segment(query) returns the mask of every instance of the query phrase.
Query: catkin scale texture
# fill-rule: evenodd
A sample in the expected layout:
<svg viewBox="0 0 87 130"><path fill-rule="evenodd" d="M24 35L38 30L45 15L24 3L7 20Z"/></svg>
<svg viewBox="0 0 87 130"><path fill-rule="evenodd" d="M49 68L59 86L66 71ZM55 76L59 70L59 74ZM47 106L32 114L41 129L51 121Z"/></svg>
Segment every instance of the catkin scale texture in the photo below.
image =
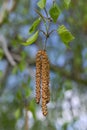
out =
<svg viewBox="0 0 87 130"><path fill-rule="evenodd" d="M40 102L40 98L41 94L40 95L41 91L40 93L41 85L41 53L43 52L39 51L38 52L36 56L36 103L39 103Z"/></svg>
<svg viewBox="0 0 87 130"><path fill-rule="evenodd" d="M49 62L48 57L45 51L43 51L42 56L42 96L44 99L45 101L46 99L46 103L48 103L50 99L50 95L49 84Z"/></svg>
<svg viewBox="0 0 87 130"><path fill-rule="evenodd" d="M47 107L47 103L50 101L50 97L49 82L49 62L48 57L46 53L46 51L42 50L43 51L38 51L37 55L36 56L36 102L39 103L40 101L40 97L42 100L41 99L42 103L42 112L45 117L48 113Z"/></svg>
<svg viewBox="0 0 87 130"><path fill-rule="evenodd" d="M49 89L49 64L47 55L45 51L43 51L42 54L42 111L44 116L46 116L48 112L47 109L47 105L46 105L49 101L48 91Z"/></svg>
<svg viewBox="0 0 87 130"><path fill-rule="evenodd" d="M42 100L42 112L45 117L48 113L47 107L46 103Z"/></svg>

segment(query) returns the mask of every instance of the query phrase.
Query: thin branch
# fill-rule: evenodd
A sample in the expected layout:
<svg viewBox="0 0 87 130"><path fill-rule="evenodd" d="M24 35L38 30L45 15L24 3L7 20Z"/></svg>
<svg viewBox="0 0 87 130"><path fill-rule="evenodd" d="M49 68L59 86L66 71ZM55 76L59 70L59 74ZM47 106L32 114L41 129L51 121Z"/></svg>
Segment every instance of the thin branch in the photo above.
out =
<svg viewBox="0 0 87 130"><path fill-rule="evenodd" d="M22 59L22 57L18 54L11 52L11 54L13 58L16 62L20 62Z"/></svg>
<svg viewBox="0 0 87 130"><path fill-rule="evenodd" d="M46 23L44 16L36 9L35 8L35 12L42 18L45 23Z"/></svg>
<svg viewBox="0 0 87 130"><path fill-rule="evenodd" d="M12 69L12 66L10 66L9 62L6 67L4 72L3 73L2 77L0 79L0 87L2 87L2 89L0 89L0 97L2 95L6 85L8 78L8 74L9 76Z"/></svg>
<svg viewBox="0 0 87 130"><path fill-rule="evenodd" d="M65 71L63 67L60 67L56 65L51 65L51 69L53 72L57 72L61 74L59 75L63 75L61 76L64 77L70 80L72 80L84 85L87 85L87 80L86 79L82 79L82 78L72 74L72 73L66 71L66 69Z"/></svg>
<svg viewBox="0 0 87 130"><path fill-rule="evenodd" d="M48 35L51 35L53 32L57 32L58 31L54 29L48 33L50 34Z"/></svg>
<svg viewBox="0 0 87 130"><path fill-rule="evenodd" d="M46 33L42 30L40 28L40 30L45 36L46 38Z"/></svg>
<svg viewBox="0 0 87 130"><path fill-rule="evenodd" d="M5 14L8 13L12 12L15 8L17 3L17 1L15 0L5 0L3 3L3 4L0 10L0 24L2 24L5 18Z"/></svg>
<svg viewBox="0 0 87 130"><path fill-rule="evenodd" d="M50 70L57 73L57 72L63 77L68 79L79 83L83 85L86 85L87 87L87 80L86 79L82 79L82 78L72 74L72 73L66 71L63 67L58 67L60 66L50 64ZM29 62L30 61L26 61L30 64L28 65L33 67L34 65L35 67L35 61Z"/></svg>
<svg viewBox="0 0 87 130"><path fill-rule="evenodd" d="M46 46L48 37L47 36L45 42L44 46L44 50L46 50Z"/></svg>
<svg viewBox="0 0 87 130"><path fill-rule="evenodd" d="M73 73L68 72L63 68L65 67L60 67L56 65L50 64L50 70L55 73L56 72L58 72L61 76L65 78L79 83L83 85L86 85L87 87L87 80L80 77L80 74L79 77L75 75L71 74ZM35 63L36 65L35 60L36 59L31 60L30 61L28 56L26 59L26 61L30 67L35 67ZM21 61L21 57L19 54L20 60L19 58L20 61L17 60L17 62L20 62ZM15 59L16 61L16 56ZM15 57L15 54L14 55Z"/></svg>
<svg viewBox="0 0 87 130"><path fill-rule="evenodd" d="M44 10L46 14L46 15L48 19L48 13L45 7Z"/></svg>
<svg viewBox="0 0 87 130"><path fill-rule="evenodd" d="M47 22L51 22L54 21L50 18L52 17L43 17L47 20L49 21Z"/></svg>
<svg viewBox="0 0 87 130"><path fill-rule="evenodd" d="M28 119L29 118L28 115L28 111L29 110L25 109L25 130L29 130Z"/></svg>
<svg viewBox="0 0 87 130"><path fill-rule="evenodd" d="M4 36L0 34L0 45L2 48L6 56L6 57L11 65L14 66L16 65L16 63L13 58L11 54L8 49L7 45L7 41L5 37Z"/></svg>

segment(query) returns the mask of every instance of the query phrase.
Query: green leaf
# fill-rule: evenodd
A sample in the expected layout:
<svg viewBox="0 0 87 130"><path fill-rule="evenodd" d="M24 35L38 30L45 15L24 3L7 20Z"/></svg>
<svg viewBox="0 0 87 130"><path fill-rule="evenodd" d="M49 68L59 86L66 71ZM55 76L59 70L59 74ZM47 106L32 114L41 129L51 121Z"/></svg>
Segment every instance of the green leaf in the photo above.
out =
<svg viewBox="0 0 87 130"><path fill-rule="evenodd" d="M17 74L18 68L18 66L15 66L12 71L13 76L14 75Z"/></svg>
<svg viewBox="0 0 87 130"><path fill-rule="evenodd" d="M67 46L69 42L70 42L75 39L75 38L67 28L63 25L59 26L59 27L57 31L61 39L66 45Z"/></svg>
<svg viewBox="0 0 87 130"><path fill-rule="evenodd" d="M21 72L23 72L26 66L26 62L25 61L21 61L18 65L19 68Z"/></svg>
<svg viewBox="0 0 87 130"><path fill-rule="evenodd" d="M15 118L18 119L20 116L20 109L17 109L14 113Z"/></svg>
<svg viewBox="0 0 87 130"><path fill-rule="evenodd" d="M62 127L62 130L67 130L67 128L69 124L68 122L66 123L64 123Z"/></svg>
<svg viewBox="0 0 87 130"><path fill-rule="evenodd" d="M64 4L66 9L68 9L70 5L71 1L72 0L64 0Z"/></svg>
<svg viewBox="0 0 87 130"><path fill-rule="evenodd" d="M39 8L44 9L44 8L46 4L46 0L39 0L39 2L37 4Z"/></svg>
<svg viewBox="0 0 87 130"><path fill-rule="evenodd" d="M25 95L27 99L29 97L31 93L31 89L27 88L29 87L24 87L26 88L24 89L25 91Z"/></svg>
<svg viewBox="0 0 87 130"><path fill-rule="evenodd" d="M16 94L16 98L19 100L22 100L22 95L20 90L18 90Z"/></svg>
<svg viewBox="0 0 87 130"><path fill-rule="evenodd" d="M25 60L27 56L27 52L23 51L21 53L21 60L24 61L25 61Z"/></svg>
<svg viewBox="0 0 87 130"><path fill-rule="evenodd" d="M56 22L60 14L60 10L57 4L53 4L49 11L49 13L54 22Z"/></svg>
<svg viewBox="0 0 87 130"><path fill-rule="evenodd" d="M34 100L32 100L29 105L28 107L28 111L29 109L32 113L35 120L36 118L36 108L35 110L36 106L36 102L35 104Z"/></svg>
<svg viewBox="0 0 87 130"><path fill-rule="evenodd" d="M33 33L38 26L41 20L41 18L37 18L39 19L35 20L31 27L30 26L29 32L32 33Z"/></svg>
<svg viewBox="0 0 87 130"><path fill-rule="evenodd" d="M3 50L0 48L0 60L3 58L4 54Z"/></svg>
<svg viewBox="0 0 87 130"><path fill-rule="evenodd" d="M29 37L25 43L21 43L22 45L27 46L33 43L37 40L39 32L38 30L37 32L36 32L30 37Z"/></svg>

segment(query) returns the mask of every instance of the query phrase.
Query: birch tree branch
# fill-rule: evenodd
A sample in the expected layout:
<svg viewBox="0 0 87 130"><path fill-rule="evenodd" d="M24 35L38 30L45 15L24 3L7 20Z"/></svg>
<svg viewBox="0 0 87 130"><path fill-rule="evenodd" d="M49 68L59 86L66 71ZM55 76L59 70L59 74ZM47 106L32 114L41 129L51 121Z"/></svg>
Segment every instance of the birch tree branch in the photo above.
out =
<svg viewBox="0 0 87 130"><path fill-rule="evenodd" d="M4 0L3 4L0 10L0 24L2 24L5 18L6 14L11 12L15 9L17 1L15 0Z"/></svg>
<svg viewBox="0 0 87 130"><path fill-rule="evenodd" d="M7 41L5 37L1 34L0 35L0 46L3 50L8 61L13 67L14 65L15 67L16 63L13 58L11 54L8 49L7 45Z"/></svg>
<svg viewBox="0 0 87 130"><path fill-rule="evenodd" d="M86 78L82 78L79 74L79 78L77 75L74 74L73 76L73 73L68 72L63 68L65 67L60 67L56 65L50 64L50 70L55 73L56 72L60 73L58 74L65 78L73 81L77 82L82 85L87 86L87 79ZM31 59L33 60L29 59L29 57L26 58L26 63L31 67L35 67L35 59ZM16 60L18 64L22 59L20 55L20 52L19 54L15 54L15 52L11 54L15 60L15 62Z"/></svg>

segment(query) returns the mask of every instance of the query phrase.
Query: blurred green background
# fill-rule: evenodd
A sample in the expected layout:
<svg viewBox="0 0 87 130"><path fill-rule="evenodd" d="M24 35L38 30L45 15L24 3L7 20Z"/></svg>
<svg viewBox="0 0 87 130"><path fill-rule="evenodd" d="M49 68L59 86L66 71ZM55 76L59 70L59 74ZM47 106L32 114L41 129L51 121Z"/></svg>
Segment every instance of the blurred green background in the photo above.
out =
<svg viewBox="0 0 87 130"><path fill-rule="evenodd" d="M47 50L48 56L50 60L50 82L51 100L48 106L48 116L46 117L43 116L41 110L41 104L37 105L35 102L35 57L38 50L43 48L44 36L40 35L39 39L33 44L29 46L25 47L19 44L28 38L29 34L29 28L34 20L38 17L34 9L37 8L37 0L0 0L0 130L45 130L87 130L87 0L72 0L69 10L62 9L63 0L56 0L58 3L62 11L62 13L59 18L57 24L64 24L72 33L75 37L74 41L70 43L70 48L67 48L61 41L57 34L53 33L48 41L47 46ZM47 11L50 7L52 2L51 0L47 0ZM57 28L57 26L51 23L51 28ZM26 104L28 106L28 110L26 114ZM26 122L26 118L28 118L28 122ZM44 29L43 25L40 26Z"/></svg>

